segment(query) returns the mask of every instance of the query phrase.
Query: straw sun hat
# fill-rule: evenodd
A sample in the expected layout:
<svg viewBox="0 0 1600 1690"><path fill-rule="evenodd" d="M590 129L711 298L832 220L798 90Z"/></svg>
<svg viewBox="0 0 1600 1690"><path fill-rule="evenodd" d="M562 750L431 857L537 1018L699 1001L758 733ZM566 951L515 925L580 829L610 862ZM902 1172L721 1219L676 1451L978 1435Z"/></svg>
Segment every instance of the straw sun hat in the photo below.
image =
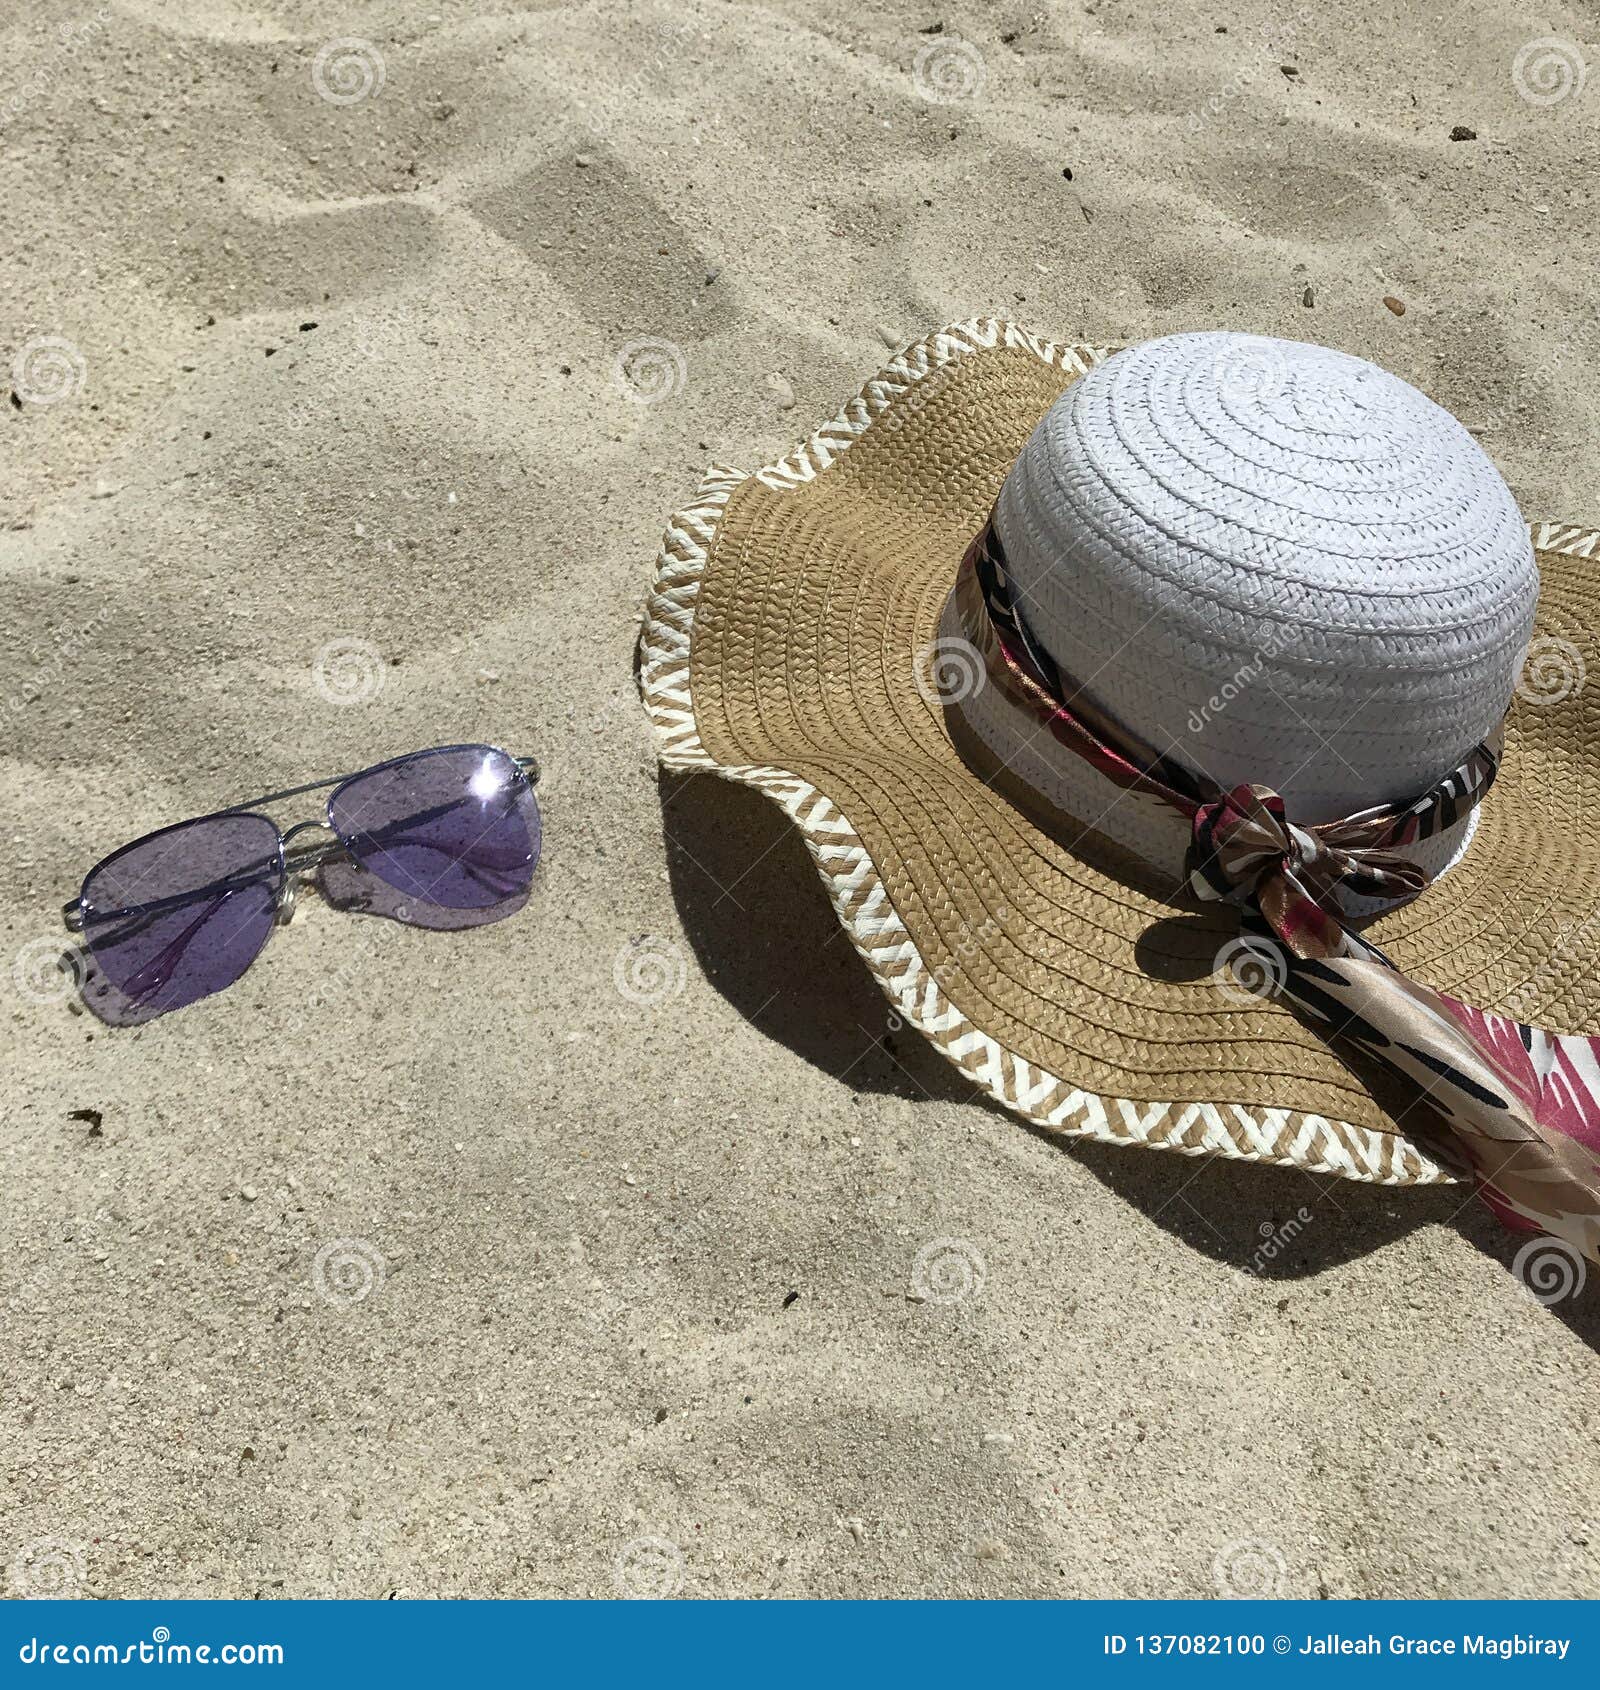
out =
<svg viewBox="0 0 1600 1690"><path fill-rule="evenodd" d="M642 635L641 686L664 765L715 771L770 794L800 828L842 924L897 1011L976 1083L1028 1121L1069 1135L1271 1162L1397 1186L1471 1178L1505 1221L1593 1257L1600 1244L1600 980L1600 700L1584 678L1600 671L1600 535L1586 527L1525 523L1496 469L1460 423L1404 382L1361 360L1320 347L1236 334L1181 334L1119 351L1053 343L987 319L941 329L906 350L788 458L750 474L716 466L666 532Z"/></svg>

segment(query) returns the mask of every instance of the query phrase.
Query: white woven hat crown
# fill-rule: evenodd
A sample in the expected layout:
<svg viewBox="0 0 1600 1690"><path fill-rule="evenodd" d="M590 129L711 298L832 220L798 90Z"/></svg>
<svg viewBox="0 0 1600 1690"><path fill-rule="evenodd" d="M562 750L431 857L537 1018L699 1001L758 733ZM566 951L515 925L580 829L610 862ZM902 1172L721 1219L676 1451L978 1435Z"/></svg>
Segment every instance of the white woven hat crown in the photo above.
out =
<svg viewBox="0 0 1600 1690"><path fill-rule="evenodd" d="M1505 712L1531 630L1539 583L1529 535L1508 487L1477 443L1452 416L1405 382L1361 359L1314 345L1229 333L1192 333L1158 339L1121 352L1080 379L1042 419L1005 481L995 516L1013 592L1032 633L1071 680L1138 737L1227 787L1242 780L1276 787L1294 819L1315 822L1419 795L1492 730ZM1018 769L1091 825L1103 790L1084 791L1074 758L1055 755Z"/></svg>

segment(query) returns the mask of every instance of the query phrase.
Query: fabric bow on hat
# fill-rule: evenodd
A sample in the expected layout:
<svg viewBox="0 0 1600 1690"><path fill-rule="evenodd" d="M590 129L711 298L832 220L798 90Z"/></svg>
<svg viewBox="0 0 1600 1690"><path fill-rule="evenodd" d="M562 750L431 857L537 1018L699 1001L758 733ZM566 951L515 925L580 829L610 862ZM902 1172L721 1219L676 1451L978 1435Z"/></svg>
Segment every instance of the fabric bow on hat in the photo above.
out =
<svg viewBox="0 0 1600 1690"><path fill-rule="evenodd" d="M1290 822L1281 796L1269 788L1244 784L1212 791L1185 767L1142 746L1079 694L1030 632L1007 583L1003 549L991 519L964 556L955 596L965 633L984 658L989 680L1028 707L1054 739L1123 788L1154 796L1190 820L1189 883L1199 898L1237 902L1253 942L1267 947L1272 986L1334 1038L1354 1043L1418 1086L1418 1094L1450 1128L1461 1161L1492 1210L1513 1230L1547 1233L1600 1262L1600 1039L1555 1034L1463 1003L1407 977L1361 936L1338 906L1341 892L1402 902L1418 896L1430 877L1396 850L1449 830L1479 802L1496 777L1502 748L1499 730L1417 800L1311 826Z"/></svg>
<svg viewBox="0 0 1600 1690"><path fill-rule="evenodd" d="M1374 810L1318 826L1304 827L1288 822L1283 797L1268 787L1241 784L1195 809L1189 863L1190 886L1201 900L1225 900L1258 907L1276 934L1300 957L1336 955L1342 935L1342 926L1327 904L1341 889L1373 897L1409 902L1430 883L1424 869L1385 845L1390 835L1387 810Z"/></svg>

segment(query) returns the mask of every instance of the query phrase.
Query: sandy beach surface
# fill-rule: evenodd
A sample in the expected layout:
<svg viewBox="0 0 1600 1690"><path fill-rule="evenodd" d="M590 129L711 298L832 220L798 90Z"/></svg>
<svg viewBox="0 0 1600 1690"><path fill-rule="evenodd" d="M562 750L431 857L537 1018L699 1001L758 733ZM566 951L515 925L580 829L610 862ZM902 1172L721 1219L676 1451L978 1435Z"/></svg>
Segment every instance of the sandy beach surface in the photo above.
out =
<svg viewBox="0 0 1600 1690"><path fill-rule="evenodd" d="M1404 1192L1048 1139L1005 1117L889 1018L777 809L716 779L660 779L630 670L661 526L714 457L750 469L789 450L903 344L942 322L995 313L1057 338L1105 343L1218 325L1323 341L1394 368L1475 427L1531 517L1600 517L1600 358L1591 310L1600 56L1592 8L1104 0L1076 5L512 4L37 0L0 21L0 349L11 389L0 434L3 1178L0 1182L0 1562L12 1592L92 1595L1593 1596L1600 1588L1596 1289L1542 1307L1510 1269L1515 1246L1458 1187ZM439 934L337 912L312 896L230 991L139 1029L108 1029L61 995L59 907L99 855L164 822L419 747L470 739L541 755L547 848L529 908L482 930ZM1273 1261L1259 1243L1305 1208L1310 1218Z"/></svg>

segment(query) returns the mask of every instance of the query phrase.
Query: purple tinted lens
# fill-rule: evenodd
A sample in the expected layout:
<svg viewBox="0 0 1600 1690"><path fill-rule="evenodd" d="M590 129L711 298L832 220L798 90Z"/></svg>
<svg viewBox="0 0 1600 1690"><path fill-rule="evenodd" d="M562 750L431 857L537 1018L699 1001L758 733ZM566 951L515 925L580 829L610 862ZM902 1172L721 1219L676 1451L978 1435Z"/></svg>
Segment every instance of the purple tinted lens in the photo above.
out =
<svg viewBox="0 0 1600 1690"><path fill-rule="evenodd" d="M336 789L329 802L329 821L355 862L410 900L453 909L484 909L528 892L540 847L540 817L530 785L515 761L503 752L484 746L426 751L364 773Z"/></svg>
<svg viewBox="0 0 1600 1690"><path fill-rule="evenodd" d="M271 931L283 872L278 830L269 820L257 815L215 816L166 829L122 848L92 871L82 890L83 937L100 974L144 1019L182 1006L231 985L258 954Z"/></svg>

